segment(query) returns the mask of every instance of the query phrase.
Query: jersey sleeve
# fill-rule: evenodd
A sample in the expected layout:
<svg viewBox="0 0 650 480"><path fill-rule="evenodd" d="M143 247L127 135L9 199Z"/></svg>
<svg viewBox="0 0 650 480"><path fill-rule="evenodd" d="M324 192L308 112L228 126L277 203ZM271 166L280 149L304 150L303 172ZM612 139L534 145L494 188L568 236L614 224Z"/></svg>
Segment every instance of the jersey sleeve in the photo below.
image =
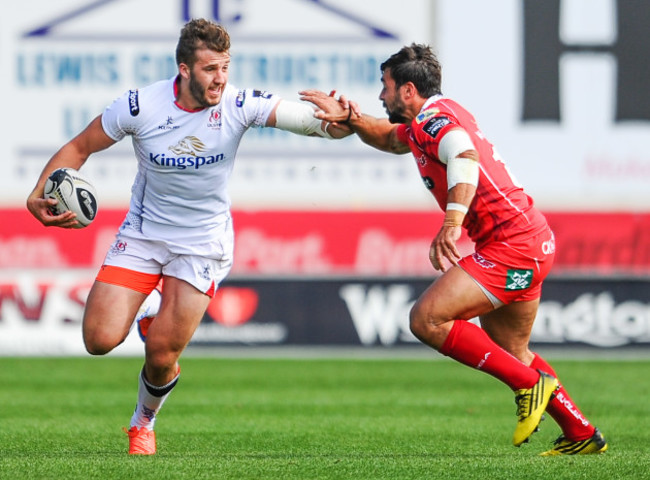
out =
<svg viewBox="0 0 650 480"><path fill-rule="evenodd" d="M268 92L255 89L247 89L238 91L236 102L236 106L242 109L244 114L247 126L254 127L264 127L269 116L281 98L278 96Z"/></svg>
<svg viewBox="0 0 650 480"><path fill-rule="evenodd" d="M138 90L130 90L118 98L104 110L101 120L103 128L106 134L114 140L119 141L128 135L132 135L136 133L138 124L137 117L140 112L139 101L139 94Z"/></svg>
<svg viewBox="0 0 650 480"><path fill-rule="evenodd" d="M396 134L399 141L404 144L407 145L409 144L409 135L410 127L405 124L400 124L397 128Z"/></svg>
<svg viewBox="0 0 650 480"><path fill-rule="evenodd" d="M463 128L454 117L443 114L430 116L420 123L413 122L413 129L415 141L423 151L432 156L438 158L438 148L441 140L448 132L454 129Z"/></svg>

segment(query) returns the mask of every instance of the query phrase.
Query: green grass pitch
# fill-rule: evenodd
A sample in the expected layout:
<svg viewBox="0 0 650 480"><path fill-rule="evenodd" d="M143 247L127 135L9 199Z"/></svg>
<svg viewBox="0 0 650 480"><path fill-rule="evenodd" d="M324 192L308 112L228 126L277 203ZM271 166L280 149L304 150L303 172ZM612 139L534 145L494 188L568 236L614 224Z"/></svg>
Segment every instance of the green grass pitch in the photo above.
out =
<svg viewBox="0 0 650 480"><path fill-rule="evenodd" d="M324 479L650 479L650 360L572 360L552 361L569 392L610 441L610 450L603 455L545 458L537 454L549 448L560 431L551 418L547 418L529 443L517 449L510 444L516 420L513 394L497 380L447 359L311 359L190 357L183 359L181 380L161 412L157 421L158 454L152 457L131 457L126 454L127 438L120 428L127 425L134 405L141 359L109 357L97 358L0 358L0 478L14 479Z"/></svg>

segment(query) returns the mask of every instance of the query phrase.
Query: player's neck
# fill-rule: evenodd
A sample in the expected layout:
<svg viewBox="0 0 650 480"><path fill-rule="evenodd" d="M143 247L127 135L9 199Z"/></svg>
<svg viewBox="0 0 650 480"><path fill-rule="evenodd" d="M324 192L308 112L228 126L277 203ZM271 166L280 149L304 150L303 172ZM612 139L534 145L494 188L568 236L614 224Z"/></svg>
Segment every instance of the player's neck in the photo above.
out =
<svg viewBox="0 0 650 480"><path fill-rule="evenodd" d="M175 100L174 102L177 107L188 112L197 112L203 110L205 107L197 102L191 94L188 82L180 75L178 75L174 83L174 92Z"/></svg>
<svg viewBox="0 0 650 480"><path fill-rule="evenodd" d="M427 99L422 98L418 96L411 98L406 104L405 109L403 116L409 121L406 123L410 123L421 111L425 104Z"/></svg>

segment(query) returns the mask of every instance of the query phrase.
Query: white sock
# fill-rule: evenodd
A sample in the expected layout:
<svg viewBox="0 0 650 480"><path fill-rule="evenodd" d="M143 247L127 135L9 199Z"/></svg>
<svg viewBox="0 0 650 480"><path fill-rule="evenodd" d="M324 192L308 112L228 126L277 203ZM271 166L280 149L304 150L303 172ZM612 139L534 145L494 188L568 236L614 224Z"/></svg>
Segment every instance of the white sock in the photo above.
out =
<svg viewBox="0 0 650 480"><path fill-rule="evenodd" d="M154 429L156 415L178 381L180 374L180 368L174 379L164 386L155 386L150 384L146 379L144 375L144 367L139 376L138 400L130 424L131 427L135 426L139 428L144 427L151 431Z"/></svg>

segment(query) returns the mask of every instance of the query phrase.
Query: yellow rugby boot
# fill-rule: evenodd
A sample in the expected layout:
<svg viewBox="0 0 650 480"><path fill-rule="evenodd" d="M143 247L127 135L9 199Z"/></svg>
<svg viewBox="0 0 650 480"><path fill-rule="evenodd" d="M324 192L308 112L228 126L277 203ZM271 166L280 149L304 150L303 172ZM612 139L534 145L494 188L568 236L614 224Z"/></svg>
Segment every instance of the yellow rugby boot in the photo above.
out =
<svg viewBox="0 0 650 480"><path fill-rule="evenodd" d="M515 402L517 405L517 410L518 422L513 437L513 444L518 447L527 440L537 428L548 403L552 397L559 384L558 380L554 377L539 370L540 377L537 383L530 388L517 390L515 392Z"/></svg>
<svg viewBox="0 0 650 480"><path fill-rule="evenodd" d="M603 453L607 450L608 445L604 437L597 427L594 433L590 438L579 441L574 441L567 439L563 434L555 440L553 448L540 454L542 456L573 455L596 454Z"/></svg>

